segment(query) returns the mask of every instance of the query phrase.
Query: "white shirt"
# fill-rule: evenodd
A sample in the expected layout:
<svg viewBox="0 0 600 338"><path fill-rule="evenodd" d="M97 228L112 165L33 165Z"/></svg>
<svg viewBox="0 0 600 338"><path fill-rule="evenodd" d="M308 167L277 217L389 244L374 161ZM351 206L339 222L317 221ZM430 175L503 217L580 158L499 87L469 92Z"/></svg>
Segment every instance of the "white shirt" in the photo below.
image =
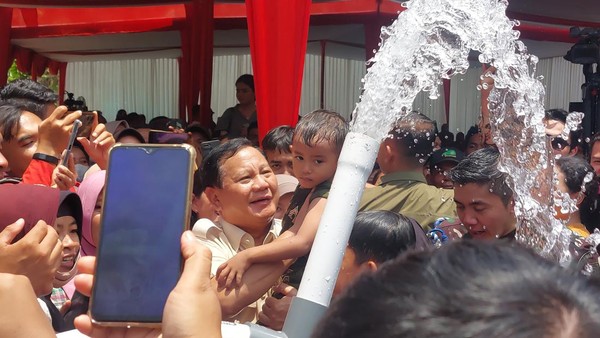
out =
<svg viewBox="0 0 600 338"><path fill-rule="evenodd" d="M256 246L253 237L243 230L238 227L219 218L216 223L204 218L197 221L194 225L192 230L196 237L206 246L212 251L211 279L215 275L219 266L224 263L242 250ZM249 305L233 317L224 319L229 321L250 322L255 322L258 318L258 314L268 294L265 294L254 303ZM271 227L261 245L269 243L278 237L281 231L281 220L275 219L271 223Z"/></svg>

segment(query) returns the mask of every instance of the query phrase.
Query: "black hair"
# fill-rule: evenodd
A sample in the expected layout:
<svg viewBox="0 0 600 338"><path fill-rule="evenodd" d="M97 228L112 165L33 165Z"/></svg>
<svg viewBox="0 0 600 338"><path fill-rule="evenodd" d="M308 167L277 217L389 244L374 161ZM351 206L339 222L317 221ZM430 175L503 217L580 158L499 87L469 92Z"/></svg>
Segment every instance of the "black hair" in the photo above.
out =
<svg viewBox="0 0 600 338"><path fill-rule="evenodd" d="M205 128L198 124L190 124L186 129L185 131L188 133L196 133L201 134L203 138L207 141L211 140L211 138L210 134Z"/></svg>
<svg viewBox="0 0 600 338"><path fill-rule="evenodd" d="M264 151L274 151L276 150L282 153L290 153L290 145L292 144L292 140L294 131L293 127L286 125L282 125L284 126L279 126L272 129L267 133L263 139L261 144Z"/></svg>
<svg viewBox="0 0 600 338"><path fill-rule="evenodd" d="M150 129L157 130L169 131L167 124L170 120L171 119L165 116L158 116L153 118L149 121L148 126Z"/></svg>
<svg viewBox="0 0 600 338"><path fill-rule="evenodd" d="M415 246L416 240L416 236L411 223L407 217L391 211L378 210L376 211L363 211L357 213L353 228L350 236L348 245L354 252L356 256L356 263L360 264L369 260L372 260L378 263L382 263L396 257L401 253Z"/></svg>
<svg viewBox="0 0 600 338"><path fill-rule="evenodd" d="M433 147L436 135L436 123L426 116L413 110L397 122L390 133L390 137L402 148L405 158L413 158L421 163L427 159L433 151Z"/></svg>
<svg viewBox="0 0 600 338"><path fill-rule="evenodd" d="M470 141L470 139L472 136L477 134L480 133L478 126L474 125L470 127L467 132L464 139L463 149L460 149L464 152L466 152L467 149Z"/></svg>
<svg viewBox="0 0 600 338"><path fill-rule="evenodd" d="M119 109L116 115L116 121L122 120L126 120L127 116L127 111L124 109Z"/></svg>
<svg viewBox="0 0 600 338"><path fill-rule="evenodd" d="M567 117L569 113L566 111L562 109L550 109L545 111L545 119L550 120L554 120L559 121L563 123L566 123Z"/></svg>
<svg viewBox="0 0 600 338"><path fill-rule="evenodd" d="M49 88L37 82L30 79L19 79L5 85L0 91L0 100L7 102L32 113L43 119L45 118L46 104L55 104L58 99L58 95Z"/></svg>
<svg viewBox="0 0 600 338"><path fill-rule="evenodd" d="M221 167L226 160L232 157L242 149L248 147L253 147L252 143L247 138L235 138L233 139L221 144L216 147L203 159L200 178L201 184L201 188L200 192L202 192L208 187L213 187L222 188L222 174Z"/></svg>
<svg viewBox="0 0 600 338"><path fill-rule="evenodd" d="M254 80L254 79L253 75L249 74L243 74L236 80L235 84L241 83L245 84L249 87L250 87L253 92L255 91Z"/></svg>
<svg viewBox="0 0 600 338"><path fill-rule="evenodd" d="M4 102L0 103L0 128L4 141L9 142L18 134L20 124L19 123L22 110L18 107L14 105Z"/></svg>
<svg viewBox="0 0 600 338"><path fill-rule="evenodd" d="M293 138L299 140L308 146L312 146L321 141L326 141L335 147L338 153L340 152L349 129L348 123L344 120L342 116L333 111L319 109L305 115L302 118L298 123L294 131Z"/></svg>
<svg viewBox="0 0 600 338"><path fill-rule="evenodd" d="M498 338L502 337L523 338L536 337L587 338L596 337L600 329L600 286L598 280L587 278L574 270L568 270L539 256L531 250L506 241L484 241L462 240L455 241L436 250L409 253L382 265L376 272L360 275L344 294L335 299L312 335L313 338L331 338L340 337L351 338L376 337L380 338L429 337L475 337Z"/></svg>
<svg viewBox="0 0 600 338"><path fill-rule="evenodd" d="M564 175L566 185L570 193L574 193L583 192L584 198L579 207L581 222L585 225L589 232L593 232L594 228L600 228L600 209L598 205L600 203L598 193L599 186L598 177L595 175L594 170L588 162L581 158L576 156L564 156L555 161Z"/></svg>
<svg viewBox="0 0 600 338"><path fill-rule="evenodd" d="M505 205L509 205L508 204L513 195L513 192L509 185L510 176L506 173L499 170L498 166L500 158L500 153L495 147L486 147L478 150L472 153L450 170L449 177L456 184L463 185L471 183L482 185L488 185L492 193L500 197Z"/></svg>

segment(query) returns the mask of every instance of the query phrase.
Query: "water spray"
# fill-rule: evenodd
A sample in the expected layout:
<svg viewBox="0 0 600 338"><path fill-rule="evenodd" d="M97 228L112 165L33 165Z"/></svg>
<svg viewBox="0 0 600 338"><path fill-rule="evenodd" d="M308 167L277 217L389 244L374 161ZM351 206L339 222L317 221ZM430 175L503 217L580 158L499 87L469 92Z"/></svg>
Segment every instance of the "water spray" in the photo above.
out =
<svg viewBox="0 0 600 338"><path fill-rule="evenodd" d="M351 131L343 147L329 197L297 296L292 303L283 332L276 332L253 324L249 324L249 335L238 333L237 337L277 337L308 338L328 306L365 183L374 163L379 143L384 139L394 123L405 116L419 91L427 91L433 100L439 96L437 89L443 80L457 73L465 73L469 67L468 56L472 49L480 52L479 61L493 65L497 70L493 77L495 84L489 95L493 139L501 153L500 169L512 175L519 226L516 238L541 254L565 265L570 264L578 253L576 248L595 247L600 241L600 234L594 234L586 241L577 238L561 223L552 216L553 160L550 156L542 122L544 115L543 101L544 87L535 75L536 57L527 53L525 45L518 40L519 32L512 29L519 24L506 18L505 12L508 4L507 0L413 0L404 4L407 8L391 26L382 28L380 49L370 62L370 67L363 80L363 93L353 115Z"/></svg>

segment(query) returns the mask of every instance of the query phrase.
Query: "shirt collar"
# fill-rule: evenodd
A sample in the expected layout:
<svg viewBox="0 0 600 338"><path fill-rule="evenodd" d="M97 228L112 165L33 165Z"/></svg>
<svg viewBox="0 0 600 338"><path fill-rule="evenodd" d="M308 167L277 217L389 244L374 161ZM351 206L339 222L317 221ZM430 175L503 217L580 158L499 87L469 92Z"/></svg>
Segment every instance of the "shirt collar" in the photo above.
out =
<svg viewBox="0 0 600 338"><path fill-rule="evenodd" d="M382 184L388 183L394 181L414 181L419 182L426 183L426 180L422 172L416 171L409 171L405 172L403 171L394 172L385 174L381 179Z"/></svg>
<svg viewBox="0 0 600 338"><path fill-rule="evenodd" d="M225 235L232 247L236 252L252 247L256 246L256 245L252 236L240 228L220 218L219 222L222 228ZM278 236L277 228L278 220L275 220L271 222L269 231L265 237L265 239L262 244L270 242Z"/></svg>

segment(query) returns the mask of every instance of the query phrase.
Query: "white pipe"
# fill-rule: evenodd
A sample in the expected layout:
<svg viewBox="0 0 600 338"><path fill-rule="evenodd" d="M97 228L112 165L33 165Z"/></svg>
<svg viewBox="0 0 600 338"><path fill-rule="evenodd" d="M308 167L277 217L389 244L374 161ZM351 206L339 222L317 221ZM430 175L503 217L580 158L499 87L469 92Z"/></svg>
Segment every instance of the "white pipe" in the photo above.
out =
<svg viewBox="0 0 600 338"><path fill-rule="evenodd" d="M336 172L325 209L321 219L316 237L311 250L299 289L297 297L325 306L329 305L339 270L366 182L372 170L379 148L380 141L374 139L368 136L351 131L347 136L340 155Z"/></svg>

